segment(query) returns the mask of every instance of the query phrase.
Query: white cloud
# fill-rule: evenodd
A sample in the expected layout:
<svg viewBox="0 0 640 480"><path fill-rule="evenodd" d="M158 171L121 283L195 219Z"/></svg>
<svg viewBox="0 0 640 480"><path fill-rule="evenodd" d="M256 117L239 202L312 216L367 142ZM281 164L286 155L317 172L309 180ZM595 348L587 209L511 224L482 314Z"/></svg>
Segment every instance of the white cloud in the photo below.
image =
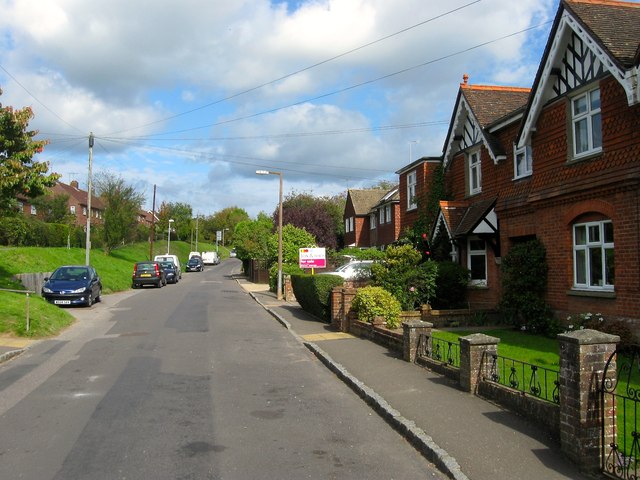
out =
<svg viewBox="0 0 640 480"><path fill-rule="evenodd" d="M287 183L299 190L329 191L372 184L376 177L393 178L393 172L408 162L409 140L420 139L413 147L413 155L439 155L461 75L468 72L472 83L493 83L531 86L549 25L537 31L518 35L479 48L475 46L548 20L555 14L556 0L484 0L468 6L473 0L438 2L419 0L301 0L293 10L266 0L184 0L179 7L168 2L117 0L0 0L0 83L4 92L0 102L18 107L31 104L36 116L31 125L53 141L46 151L54 169L68 175L83 168L86 157L86 136L92 130L99 140L95 158L134 181L159 184L176 199L213 211L231 204L247 208L251 215L273 203L272 193L264 192L264 179L254 179L256 165L270 164L287 172ZM376 131L374 127L445 121L444 125ZM358 50L276 82L272 81L354 49ZM301 134L320 131L356 132L318 136ZM217 137L243 138L224 141Z"/></svg>

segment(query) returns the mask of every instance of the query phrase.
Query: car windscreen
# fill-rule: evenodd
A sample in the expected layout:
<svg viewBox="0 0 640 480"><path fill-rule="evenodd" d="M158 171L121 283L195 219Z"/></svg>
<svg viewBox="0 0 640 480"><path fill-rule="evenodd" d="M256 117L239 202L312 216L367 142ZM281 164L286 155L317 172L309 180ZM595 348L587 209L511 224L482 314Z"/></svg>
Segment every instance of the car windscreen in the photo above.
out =
<svg viewBox="0 0 640 480"><path fill-rule="evenodd" d="M160 264L163 269L171 269L171 270L175 269L175 265L171 262L161 262Z"/></svg>
<svg viewBox="0 0 640 480"><path fill-rule="evenodd" d="M58 269L52 274L50 278L51 280L74 281L80 280L88 278L88 269L81 267L63 267Z"/></svg>
<svg viewBox="0 0 640 480"><path fill-rule="evenodd" d="M137 266L137 271L155 271L155 264L153 263L139 263Z"/></svg>

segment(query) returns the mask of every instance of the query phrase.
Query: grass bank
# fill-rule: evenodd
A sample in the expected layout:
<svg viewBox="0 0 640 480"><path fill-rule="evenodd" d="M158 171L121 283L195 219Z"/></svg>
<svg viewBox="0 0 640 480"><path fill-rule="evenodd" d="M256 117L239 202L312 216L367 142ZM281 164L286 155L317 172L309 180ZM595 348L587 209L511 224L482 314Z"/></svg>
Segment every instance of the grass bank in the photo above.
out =
<svg viewBox="0 0 640 480"><path fill-rule="evenodd" d="M31 295L29 299L30 323L30 331L26 333L26 294L0 291L0 335L28 336L36 338L54 335L72 323L74 319L68 310L47 303L38 295ZM78 264L85 264L85 250L80 248L0 247L0 288L24 290L22 284L11 278L21 273L51 272L61 265ZM131 287L131 276L133 264L138 261L147 260L149 256L149 243L141 243L120 248L107 255L101 250L92 250L90 254L90 263L97 269L102 281L104 294L127 290ZM171 253L177 254L182 262L186 262L191 248L188 242L173 241L171 245ZM166 242L157 242L153 254L166 253ZM199 250L215 250L215 245L199 242ZM228 250L220 248L221 257L228 257Z"/></svg>

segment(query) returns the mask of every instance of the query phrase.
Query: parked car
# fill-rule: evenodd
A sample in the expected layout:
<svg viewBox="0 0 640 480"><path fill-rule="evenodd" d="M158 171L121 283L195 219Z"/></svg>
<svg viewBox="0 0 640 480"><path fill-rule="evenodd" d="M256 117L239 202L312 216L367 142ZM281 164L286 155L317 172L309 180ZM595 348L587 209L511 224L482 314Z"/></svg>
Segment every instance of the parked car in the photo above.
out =
<svg viewBox="0 0 640 480"><path fill-rule="evenodd" d="M140 288L146 285L153 285L159 289L167 283L165 272L158 261L144 261L142 262L137 262L134 266L134 270L132 276L132 288Z"/></svg>
<svg viewBox="0 0 640 480"><path fill-rule="evenodd" d="M202 272L204 268L203 260L199 257L191 257L193 258L189 259L187 263L185 268L186 272L191 272L193 271Z"/></svg>
<svg viewBox="0 0 640 480"><path fill-rule="evenodd" d="M339 267L333 271L329 272L322 272L322 274L328 274L340 276L346 280L362 280L370 278L372 273L371 268L374 262L373 260L355 260Z"/></svg>
<svg viewBox="0 0 640 480"><path fill-rule="evenodd" d="M169 254L165 254L161 255L157 255L154 257L154 261L171 261L176 265L178 273L178 278L181 279L182 277L181 263L180 262L177 255Z"/></svg>
<svg viewBox="0 0 640 480"><path fill-rule="evenodd" d="M229 257L233 258L237 256L237 254L235 248L230 250Z"/></svg>
<svg viewBox="0 0 640 480"><path fill-rule="evenodd" d="M95 302L99 302L101 298L102 286L100 278L94 267L81 265L60 266L55 270L50 277L46 277L41 291L42 297L51 303L58 305L81 305L90 306Z"/></svg>
<svg viewBox="0 0 640 480"><path fill-rule="evenodd" d="M202 259L204 264L207 265L216 265L220 263L220 259L218 253L213 251L204 251L206 252L202 252Z"/></svg>
<svg viewBox="0 0 640 480"><path fill-rule="evenodd" d="M167 261L158 262L163 270L164 270L167 283L175 284L179 282L177 267L173 262Z"/></svg>

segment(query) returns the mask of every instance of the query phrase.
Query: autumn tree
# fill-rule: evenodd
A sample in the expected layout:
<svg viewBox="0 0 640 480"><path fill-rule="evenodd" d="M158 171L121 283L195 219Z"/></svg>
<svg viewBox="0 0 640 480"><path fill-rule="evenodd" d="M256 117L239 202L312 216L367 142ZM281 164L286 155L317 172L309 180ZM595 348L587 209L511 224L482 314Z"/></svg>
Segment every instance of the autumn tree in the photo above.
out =
<svg viewBox="0 0 640 480"><path fill-rule="evenodd" d="M33 158L37 153L41 153L48 141L32 139L39 133L35 130L28 130L29 121L34 117L31 108L27 107L17 110L10 106L4 107L0 102L0 214L5 213L14 209L17 195L23 195L29 198L34 198L44 194L48 188L54 185L60 175L55 173L47 174L49 167L49 162L36 162Z"/></svg>

